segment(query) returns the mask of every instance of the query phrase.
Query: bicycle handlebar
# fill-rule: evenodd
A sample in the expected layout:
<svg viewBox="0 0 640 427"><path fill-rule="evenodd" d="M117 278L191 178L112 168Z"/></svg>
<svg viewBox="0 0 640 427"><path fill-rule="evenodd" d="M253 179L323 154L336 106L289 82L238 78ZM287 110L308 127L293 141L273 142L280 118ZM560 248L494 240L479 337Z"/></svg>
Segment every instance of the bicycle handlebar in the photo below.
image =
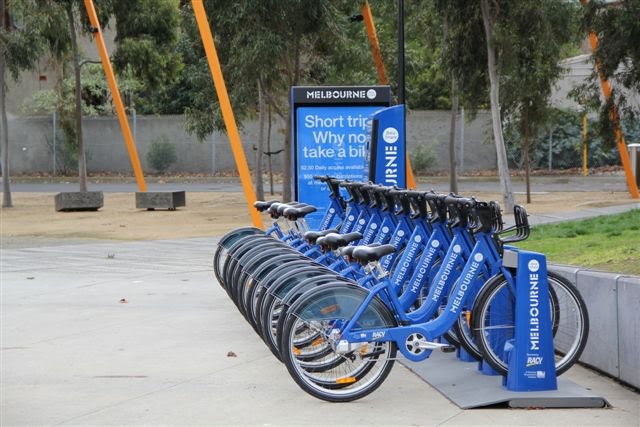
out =
<svg viewBox="0 0 640 427"><path fill-rule="evenodd" d="M340 198L340 194L339 187L342 180L327 175L325 176L313 176L313 179L321 182L326 183L333 197Z"/></svg>

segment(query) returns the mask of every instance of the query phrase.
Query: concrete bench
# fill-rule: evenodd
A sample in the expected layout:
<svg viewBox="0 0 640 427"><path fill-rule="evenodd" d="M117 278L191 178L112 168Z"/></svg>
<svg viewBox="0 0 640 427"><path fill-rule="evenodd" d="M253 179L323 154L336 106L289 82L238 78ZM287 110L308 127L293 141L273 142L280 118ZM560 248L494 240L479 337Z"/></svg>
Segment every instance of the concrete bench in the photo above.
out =
<svg viewBox="0 0 640 427"><path fill-rule="evenodd" d="M136 209L145 209L150 210L161 209L176 210L177 207L181 207L186 205L185 191L171 191L167 192L136 192L135 198L136 202Z"/></svg>

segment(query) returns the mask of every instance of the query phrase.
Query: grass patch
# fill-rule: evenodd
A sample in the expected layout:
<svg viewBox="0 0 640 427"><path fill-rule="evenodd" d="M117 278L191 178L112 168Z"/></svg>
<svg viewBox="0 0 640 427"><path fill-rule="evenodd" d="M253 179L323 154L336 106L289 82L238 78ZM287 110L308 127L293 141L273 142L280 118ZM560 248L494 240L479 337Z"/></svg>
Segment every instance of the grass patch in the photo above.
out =
<svg viewBox="0 0 640 427"><path fill-rule="evenodd" d="M525 249L544 253L551 262L574 265L618 273L640 275L640 209L635 209L625 213L596 217L591 219L536 226L532 228L531 235L528 240L517 245Z"/></svg>

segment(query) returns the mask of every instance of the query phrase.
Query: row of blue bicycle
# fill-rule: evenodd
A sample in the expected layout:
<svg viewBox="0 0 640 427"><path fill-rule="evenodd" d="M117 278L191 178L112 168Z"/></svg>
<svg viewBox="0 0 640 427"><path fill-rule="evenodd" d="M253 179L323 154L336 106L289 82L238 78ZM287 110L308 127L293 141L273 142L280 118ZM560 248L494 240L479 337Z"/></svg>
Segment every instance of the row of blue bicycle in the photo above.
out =
<svg viewBox="0 0 640 427"><path fill-rule="evenodd" d="M231 231L221 239L214 255L213 266L216 277L240 311L303 390L320 399L338 402L363 398L382 384L392 368L399 351L405 359L416 362L427 359L434 350L452 352L459 348L504 376L508 369L508 354L504 351L514 339L515 321L515 268L503 265L503 253L512 243L526 239L530 233L526 211L520 205L514 208L514 226L505 229L499 204L456 195L406 190L367 183L345 181L326 176L318 178L329 188L329 203L318 230L308 230L304 216L316 211L315 207L299 203L257 202L255 208L273 217L273 225L266 232L250 226ZM560 276L548 271L550 320L554 337L556 375L562 374L578 360L586 343L589 325L586 307L576 288Z"/></svg>

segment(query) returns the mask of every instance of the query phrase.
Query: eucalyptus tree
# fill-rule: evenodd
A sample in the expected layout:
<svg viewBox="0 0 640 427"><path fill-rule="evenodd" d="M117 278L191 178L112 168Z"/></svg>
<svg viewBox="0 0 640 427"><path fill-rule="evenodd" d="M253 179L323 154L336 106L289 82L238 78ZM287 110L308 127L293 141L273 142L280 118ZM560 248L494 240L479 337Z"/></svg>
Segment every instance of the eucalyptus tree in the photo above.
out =
<svg viewBox="0 0 640 427"><path fill-rule="evenodd" d="M2 207L13 207L10 184L10 164L6 99L7 92L6 77L7 71L14 80L18 80L22 71L34 69L44 49L44 44L40 33L40 29L43 23L47 18L47 14L29 13L38 10L36 1L26 0L13 1L9 0L0 0L0 122L1 126L0 133L2 156L1 165L3 180L3 196Z"/></svg>
<svg viewBox="0 0 640 427"><path fill-rule="evenodd" d="M449 1L439 0L440 12L449 25L445 62L456 76L464 103L473 109L481 106L486 99L487 89L492 118L492 124L502 196L506 210L512 210L514 201L507 160L503 131L505 115L522 127L526 145L530 131L545 121L547 101L554 81L560 76L560 69L557 64L565 44L575 37L575 5L567 2L541 1L528 1L511 2L504 0L481 0L470 4L462 0Z"/></svg>
<svg viewBox="0 0 640 427"><path fill-rule="evenodd" d="M240 123L255 112L258 86L265 103L285 122L283 172L283 200L291 200L291 155L290 86L326 82L329 76L336 76L347 68L346 55L345 62L336 65L333 55L341 48L348 48L345 27L348 23L340 8L347 2L303 0L266 0L259 2L240 2L232 3L222 0L205 1L205 8L216 39L216 46L235 113ZM189 43L183 50L186 66L182 81L185 92L191 94L185 108L187 130L195 134L199 139L203 139L217 129L224 129L208 71L203 49L193 20L190 4L183 5L184 34ZM370 79L375 79L372 65ZM366 40L362 38L362 45L366 47ZM193 51L188 50L191 45L195 47Z"/></svg>
<svg viewBox="0 0 640 427"><path fill-rule="evenodd" d="M509 125L517 127L522 138L522 162L525 169L526 195L527 203L531 203L530 176L530 141L539 128L543 127L549 117L550 108L549 99L555 83L564 71L559 62L563 59L564 47L571 44L578 45L579 5L566 2L560 2L553 0L521 0L510 5L508 13L509 17L509 26L503 26L501 36L518 42L510 44L510 48L502 53L502 67L504 71L504 77L501 82L502 90L501 104L503 116Z"/></svg>
<svg viewBox="0 0 640 427"><path fill-rule="evenodd" d="M598 38L598 46L593 55L599 66L602 77L615 82L612 96L609 102L603 105L600 100L600 90L598 76L595 70L588 85L576 91L576 96L587 103L589 107L600 111L599 131L609 146L614 147L613 127L610 118L611 106L615 105L623 118L635 120L640 112L640 24L638 18L640 14L640 0L622 0L614 3L597 0L586 2L582 23L582 28L585 34L593 30Z"/></svg>

